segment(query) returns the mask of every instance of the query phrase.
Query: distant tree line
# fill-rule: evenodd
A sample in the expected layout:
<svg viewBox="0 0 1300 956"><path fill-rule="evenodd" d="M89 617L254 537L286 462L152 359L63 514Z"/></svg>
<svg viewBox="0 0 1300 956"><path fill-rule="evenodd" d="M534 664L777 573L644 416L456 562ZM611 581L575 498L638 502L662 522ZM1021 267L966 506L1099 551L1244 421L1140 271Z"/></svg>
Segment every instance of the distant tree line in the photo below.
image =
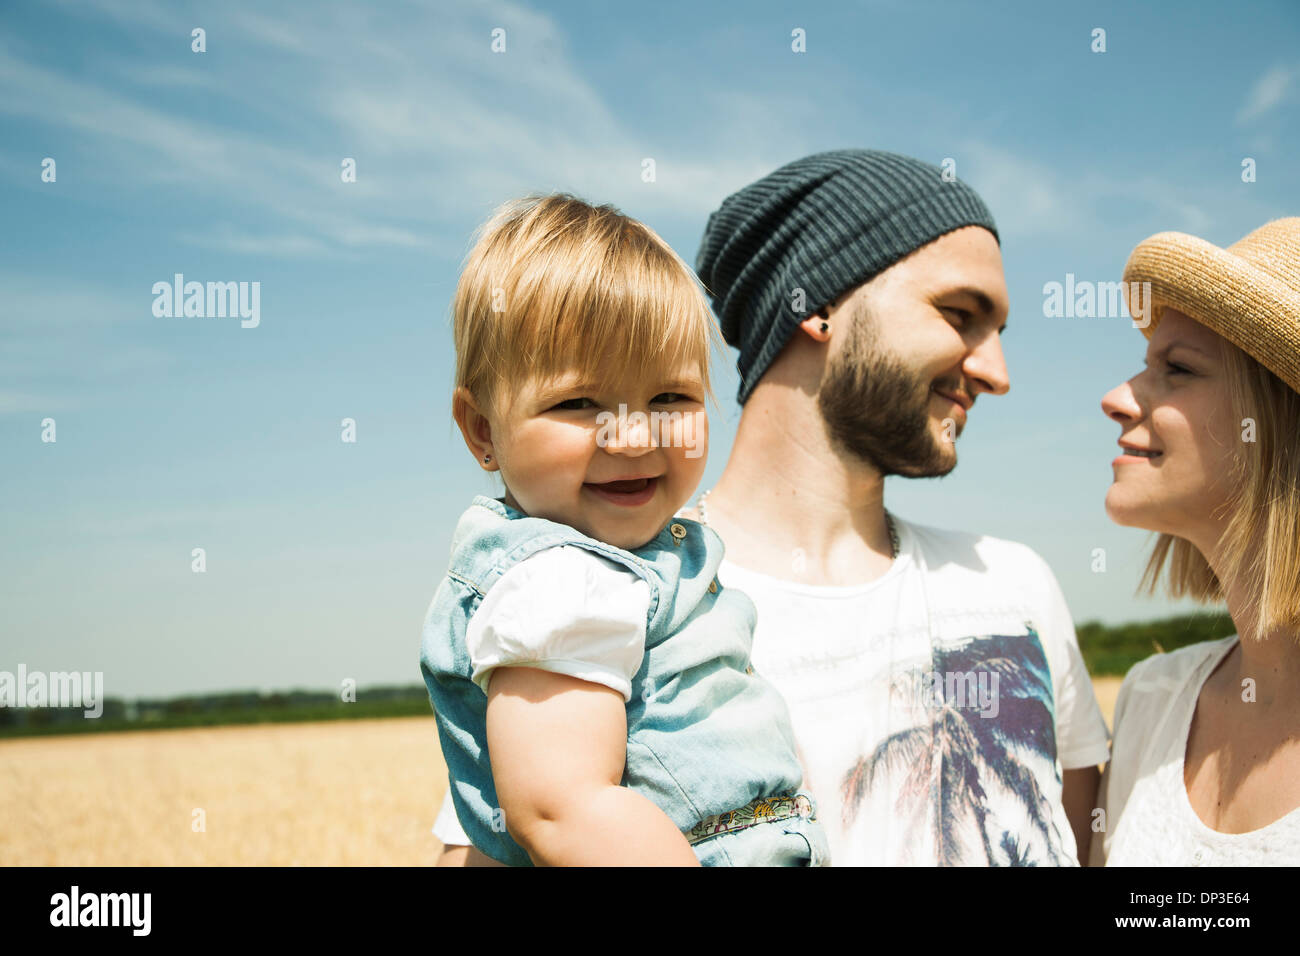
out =
<svg viewBox="0 0 1300 956"><path fill-rule="evenodd" d="M1155 653L1169 652L1191 644L1218 639L1236 633L1236 628L1227 612L1207 613L1201 612L1153 621L1110 626L1094 622L1083 623L1076 628L1080 649L1091 676L1123 676L1133 664Z"/></svg>
<svg viewBox="0 0 1300 956"><path fill-rule="evenodd" d="M422 685L360 687L355 694L355 701L345 702L338 691L295 690L279 692L240 691L159 699L126 699L105 697L101 717L86 719L84 708L0 708L0 737L131 730L162 729L223 725L431 715L427 689Z"/></svg>
<svg viewBox="0 0 1300 956"><path fill-rule="evenodd" d="M249 691L138 700L106 698L100 718L87 719L82 708L0 708L0 737L245 724L432 715L427 689L421 684L357 689L354 702L344 702L339 692L297 690L269 693ZM1135 663L1155 653L1172 651L1190 644L1224 637L1236 631L1227 613L1197 613L1153 621L1112 626L1090 621L1077 626L1079 645L1090 674L1121 676Z"/></svg>

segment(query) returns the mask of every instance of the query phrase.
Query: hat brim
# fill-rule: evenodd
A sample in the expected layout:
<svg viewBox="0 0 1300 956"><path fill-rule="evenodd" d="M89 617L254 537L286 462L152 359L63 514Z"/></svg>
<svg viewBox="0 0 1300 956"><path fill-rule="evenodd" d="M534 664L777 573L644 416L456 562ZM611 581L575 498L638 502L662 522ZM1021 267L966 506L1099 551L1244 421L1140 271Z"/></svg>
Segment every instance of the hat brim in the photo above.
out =
<svg viewBox="0 0 1300 956"><path fill-rule="evenodd" d="M1244 258L1197 237L1177 232L1162 232L1142 241L1132 252L1124 269L1123 290L1136 324L1149 340L1158 326L1165 309L1173 308L1216 332L1246 352L1300 393L1300 305L1294 291Z"/></svg>

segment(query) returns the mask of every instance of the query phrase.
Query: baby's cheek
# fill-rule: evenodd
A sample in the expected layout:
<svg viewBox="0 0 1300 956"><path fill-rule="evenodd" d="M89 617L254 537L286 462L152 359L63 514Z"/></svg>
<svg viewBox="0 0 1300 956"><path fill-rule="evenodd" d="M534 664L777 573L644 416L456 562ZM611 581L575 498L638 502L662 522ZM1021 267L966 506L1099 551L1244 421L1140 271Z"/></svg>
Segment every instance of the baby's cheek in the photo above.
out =
<svg viewBox="0 0 1300 956"><path fill-rule="evenodd" d="M708 448L708 416L702 411L682 415L681 419L673 423L671 434L671 446L676 454L688 464L701 463L706 456Z"/></svg>
<svg viewBox="0 0 1300 956"><path fill-rule="evenodd" d="M533 503L535 508L552 510L563 505L577 494L583 480L585 463L556 453L557 449L551 448L548 453L534 454L522 462L516 458L513 478L518 486L514 490L516 495L522 502L525 497Z"/></svg>

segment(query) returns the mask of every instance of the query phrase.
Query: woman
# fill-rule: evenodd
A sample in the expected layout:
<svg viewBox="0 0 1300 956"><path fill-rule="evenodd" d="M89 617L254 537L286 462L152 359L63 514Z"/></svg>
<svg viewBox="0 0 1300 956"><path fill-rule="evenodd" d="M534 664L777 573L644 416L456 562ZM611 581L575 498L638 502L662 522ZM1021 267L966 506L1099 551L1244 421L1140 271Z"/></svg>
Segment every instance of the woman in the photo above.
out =
<svg viewBox="0 0 1300 956"><path fill-rule="evenodd" d="M1146 300L1132 314L1148 317L1146 369L1103 397L1102 410L1123 428L1105 508L1114 522L1159 533L1142 584L1151 593L1165 570L1168 594L1225 603L1239 634L1150 657L1130 669L1117 700L1112 758L1100 787L1099 804L1106 812L1104 838L1092 840L1092 862L1113 865L1300 865L1300 217L1270 222L1225 250L1186 234L1166 232L1138 244L1125 268L1125 289L1143 289Z"/></svg>

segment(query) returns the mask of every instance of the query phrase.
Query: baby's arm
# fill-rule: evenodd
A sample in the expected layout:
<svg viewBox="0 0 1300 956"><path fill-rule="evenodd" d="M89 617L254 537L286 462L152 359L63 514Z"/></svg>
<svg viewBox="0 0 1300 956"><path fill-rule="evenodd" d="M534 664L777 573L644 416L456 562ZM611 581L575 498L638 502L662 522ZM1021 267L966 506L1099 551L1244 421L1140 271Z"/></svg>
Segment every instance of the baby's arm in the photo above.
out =
<svg viewBox="0 0 1300 956"><path fill-rule="evenodd" d="M508 831L538 865L700 865L681 831L653 802L620 784L626 761L627 729L623 695L607 687L559 673L528 667L499 667L493 670L488 689L487 732L494 782Z"/></svg>

